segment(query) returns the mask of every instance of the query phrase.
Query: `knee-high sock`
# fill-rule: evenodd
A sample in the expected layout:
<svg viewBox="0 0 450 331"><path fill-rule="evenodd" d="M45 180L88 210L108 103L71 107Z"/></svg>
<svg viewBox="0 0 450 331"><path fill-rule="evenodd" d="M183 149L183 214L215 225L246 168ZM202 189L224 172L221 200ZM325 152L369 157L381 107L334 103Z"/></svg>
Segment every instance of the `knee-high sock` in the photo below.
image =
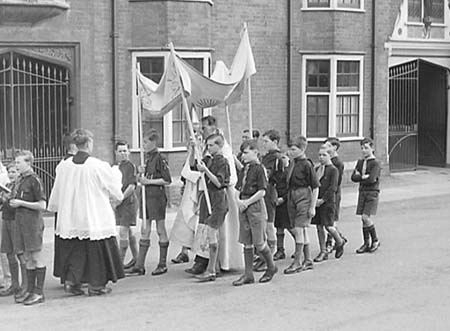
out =
<svg viewBox="0 0 450 331"><path fill-rule="evenodd" d="M303 248L304 256L304 262L309 262L313 261L311 259L310 248L310 244L304 244Z"/></svg>
<svg viewBox="0 0 450 331"><path fill-rule="evenodd" d="M372 243L378 241L377 235L376 231L375 226L373 223L371 226L367 228L369 232L372 242Z"/></svg>
<svg viewBox="0 0 450 331"><path fill-rule="evenodd" d="M27 292L30 293L34 293L35 289L36 281L36 269L26 269L27 273Z"/></svg>
<svg viewBox="0 0 450 331"><path fill-rule="evenodd" d="M209 246L209 260L208 264L207 269L209 272L216 272L216 265L218 253L218 244L216 243L210 243Z"/></svg>
<svg viewBox="0 0 450 331"><path fill-rule="evenodd" d="M128 246L129 246L129 241L125 239L120 239L119 242L119 250L121 261L124 262L124 260Z"/></svg>
<svg viewBox="0 0 450 331"><path fill-rule="evenodd" d="M12 288L17 289L20 287L19 284L19 265L17 261L14 256L14 260L12 262L10 259L9 263L9 267L11 275L11 284Z"/></svg>
<svg viewBox="0 0 450 331"><path fill-rule="evenodd" d="M368 227L364 227L362 228L364 244L368 245L369 247L370 245L370 231Z"/></svg>
<svg viewBox="0 0 450 331"><path fill-rule="evenodd" d="M38 294L42 295L43 293L45 279L46 271L46 267L42 267L42 268L35 268L36 278L35 293Z"/></svg>
<svg viewBox="0 0 450 331"><path fill-rule="evenodd" d="M23 289L27 289L28 279L27 274L26 263L20 263L21 277L21 288Z"/></svg>
<svg viewBox="0 0 450 331"><path fill-rule="evenodd" d="M129 244L130 250L134 259L137 259L138 253L136 238L136 236L134 235L130 235L129 238Z"/></svg>
<svg viewBox="0 0 450 331"><path fill-rule="evenodd" d="M169 242L159 242L160 253L159 260L159 266L166 266L167 256L168 252Z"/></svg>
<svg viewBox="0 0 450 331"><path fill-rule="evenodd" d="M253 260L254 252L253 248L244 248L244 253L245 271L245 275L250 278L253 278Z"/></svg>
<svg viewBox="0 0 450 331"><path fill-rule="evenodd" d="M326 238L325 230L323 229L319 229L319 227L318 226L317 231L318 239L320 251L321 253L325 253L326 251L326 247L325 236Z"/></svg>
<svg viewBox="0 0 450 331"><path fill-rule="evenodd" d="M140 268L144 268L145 264L145 261L148 250L150 246L150 239L141 239L139 243L139 250L137 259L136 263L136 267Z"/></svg>
<svg viewBox="0 0 450 331"><path fill-rule="evenodd" d="M284 251L284 240L285 236L284 231L282 233L278 233L277 231L277 250L282 251Z"/></svg>
<svg viewBox="0 0 450 331"><path fill-rule="evenodd" d="M260 256L262 256L269 270L273 270L275 266L274 265L272 254L271 250L270 249L266 244L263 249L259 252Z"/></svg>
<svg viewBox="0 0 450 331"><path fill-rule="evenodd" d="M296 243L295 246L294 261L292 262L299 264L301 264L301 258L303 250L304 243Z"/></svg>

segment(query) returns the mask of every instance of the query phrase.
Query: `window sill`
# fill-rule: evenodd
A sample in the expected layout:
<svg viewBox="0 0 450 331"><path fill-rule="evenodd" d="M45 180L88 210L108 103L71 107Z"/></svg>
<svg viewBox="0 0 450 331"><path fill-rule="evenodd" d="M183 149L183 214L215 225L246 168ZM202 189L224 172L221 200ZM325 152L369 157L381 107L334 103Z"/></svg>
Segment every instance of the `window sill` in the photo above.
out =
<svg viewBox="0 0 450 331"><path fill-rule="evenodd" d="M424 25L424 23L420 22L407 22L406 25L409 26L416 26L423 27ZM448 26L444 23L433 23L432 22L431 27L445 27Z"/></svg>
<svg viewBox="0 0 450 331"><path fill-rule="evenodd" d="M41 21L61 14L68 10L70 7L66 2L62 0L29 2L17 0L15 1L0 1L0 21L2 25L7 24L35 24Z"/></svg>
<svg viewBox="0 0 450 331"><path fill-rule="evenodd" d="M158 148L159 152L166 153L184 152L188 150L187 149L186 147L175 147L171 148ZM140 151L141 150L137 148L133 148L129 150L131 151L129 152L134 153L139 153Z"/></svg>
<svg viewBox="0 0 450 331"><path fill-rule="evenodd" d="M301 11L307 11L305 12L314 11L323 12L330 11L349 12L361 13L365 13L366 12L365 9L349 8L324 8L318 7L316 8L302 8Z"/></svg>
<svg viewBox="0 0 450 331"><path fill-rule="evenodd" d="M360 140L362 140L365 138L361 136L356 136L358 137L338 137L341 142L362 141ZM307 141L310 142L323 142L329 137L322 137L324 138L317 137L313 137L315 138L307 138Z"/></svg>

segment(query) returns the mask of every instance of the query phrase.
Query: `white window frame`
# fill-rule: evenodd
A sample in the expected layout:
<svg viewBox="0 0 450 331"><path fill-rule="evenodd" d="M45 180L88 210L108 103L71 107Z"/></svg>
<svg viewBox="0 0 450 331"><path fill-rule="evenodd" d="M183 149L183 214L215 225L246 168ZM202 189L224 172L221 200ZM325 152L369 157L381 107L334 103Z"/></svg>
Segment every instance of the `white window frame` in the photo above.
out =
<svg viewBox="0 0 450 331"><path fill-rule="evenodd" d="M302 0L302 11L328 11L332 10L337 11L346 11L361 12L365 12L364 5L364 0L360 0L360 8L339 7L338 8L338 4L337 0L330 0L330 6L328 7L308 7L308 0Z"/></svg>
<svg viewBox="0 0 450 331"><path fill-rule="evenodd" d="M419 22L409 21L409 14L408 10L409 6L408 1L405 1L405 14L406 24L412 26L424 26L423 20L424 16L424 0L421 0L421 21ZM432 21L431 26L440 27L445 27L448 25L449 19L449 9L444 0L444 21L443 23L433 22Z"/></svg>
<svg viewBox="0 0 450 331"><path fill-rule="evenodd" d="M136 74L135 70L132 70L132 138L131 151L139 151L139 139L138 106L136 92ZM164 133L162 138L163 140L163 147L159 150L164 151L169 151L173 152L178 151L185 151L187 147L181 146L173 147L173 134L172 119L173 121L172 110L163 116L163 123ZM203 59L203 74L209 77L209 65L211 60L211 56L210 52L198 51L200 52L192 51L177 51L177 53L182 58L198 58ZM166 68L169 59L170 51L132 51L132 68L136 68L137 62L137 58L144 57L164 57L164 68ZM204 114L209 114L208 110L204 110Z"/></svg>
<svg viewBox="0 0 450 331"><path fill-rule="evenodd" d="M325 95L329 96L329 102L328 107L329 111L328 116L328 137L334 137L336 137L336 117L337 95L359 95L359 111L358 132L356 136L338 137L342 141L359 140L363 138L363 116L364 112L363 105L363 88L364 66L364 56L354 55L302 55L302 85L301 96L301 134L307 137L307 97L310 95ZM308 60L330 60L330 92L306 92L306 85L307 74L306 65ZM359 78L359 91L354 91L350 92L344 91L337 92L337 61L358 61L360 65ZM327 138L327 137L316 137L312 138L308 138L308 141L322 141Z"/></svg>

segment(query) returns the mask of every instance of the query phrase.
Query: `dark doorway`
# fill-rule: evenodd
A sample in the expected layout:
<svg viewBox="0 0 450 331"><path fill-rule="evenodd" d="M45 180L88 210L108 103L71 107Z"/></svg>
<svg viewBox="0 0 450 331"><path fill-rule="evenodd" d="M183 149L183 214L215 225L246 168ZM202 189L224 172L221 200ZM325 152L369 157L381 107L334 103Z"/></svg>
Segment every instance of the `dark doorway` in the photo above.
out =
<svg viewBox="0 0 450 331"><path fill-rule="evenodd" d="M391 171L397 171L416 170L418 165L435 166L446 166L447 114L447 69L423 60L416 60L389 68L389 162Z"/></svg>

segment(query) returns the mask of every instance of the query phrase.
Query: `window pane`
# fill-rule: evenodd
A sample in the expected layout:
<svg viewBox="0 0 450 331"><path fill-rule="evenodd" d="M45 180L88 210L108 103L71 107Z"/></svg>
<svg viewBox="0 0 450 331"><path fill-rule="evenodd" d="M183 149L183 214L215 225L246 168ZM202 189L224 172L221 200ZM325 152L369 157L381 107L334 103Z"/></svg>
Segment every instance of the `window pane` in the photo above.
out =
<svg viewBox="0 0 450 331"><path fill-rule="evenodd" d="M359 91L359 61L337 61L337 91Z"/></svg>
<svg viewBox="0 0 450 331"><path fill-rule="evenodd" d="M330 7L330 0L308 0L307 6L310 7Z"/></svg>
<svg viewBox="0 0 450 331"><path fill-rule="evenodd" d="M428 17L430 18L432 23L444 23L444 0L424 0L424 18Z"/></svg>
<svg viewBox="0 0 450 331"><path fill-rule="evenodd" d="M339 0L337 1L337 5L338 7L349 8L360 8L360 0Z"/></svg>
<svg viewBox="0 0 450 331"><path fill-rule="evenodd" d="M421 22L422 20L422 0L408 0L408 21L413 22Z"/></svg>
<svg viewBox="0 0 450 331"><path fill-rule="evenodd" d="M359 96L337 96L336 124L336 133L338 137L353 136L357 136L359 131Z"/></svg>
<svg viewBox="0 0 450 331"><path fill-rule="evenodd" d="M137 61L140 65L140 69L142 74L143 74L147 77L153 80L154 82L159 83L162 76L164 72L164 57L139 57L138 56Z"/></svg>
<svg viewBox="0 0 450 331"><path fill-rule="evenodd" d="M328 96L307 96L307 137L328 137Z"/></svg>
<svg viewBox="0 0 450 331"><path fill-rule="evenodd" d="M324 91L328 92L330 89L330 60L307 60L306 68L307 72L307 78L306 83L307 81L306 91Z"/></svg>

